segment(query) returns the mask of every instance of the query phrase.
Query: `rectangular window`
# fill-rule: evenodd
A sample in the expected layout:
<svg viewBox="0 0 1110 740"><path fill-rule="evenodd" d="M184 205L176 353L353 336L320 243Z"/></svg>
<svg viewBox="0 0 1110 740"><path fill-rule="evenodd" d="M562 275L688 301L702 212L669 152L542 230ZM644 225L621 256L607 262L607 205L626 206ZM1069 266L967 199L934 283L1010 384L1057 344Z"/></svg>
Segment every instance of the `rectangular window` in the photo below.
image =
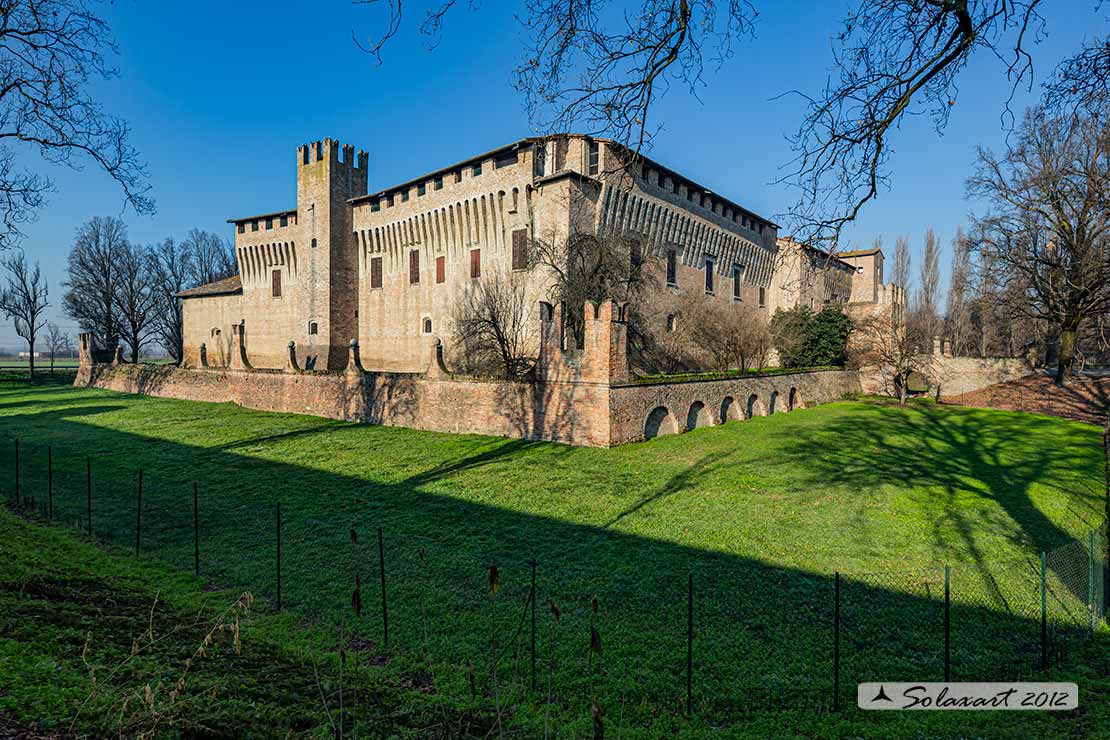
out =
<svg viewBox="0 0 1110 740"><path fill-rule="evenodd" d="M382 257L371 257L370 272L370 285L371 289L377 289L382 287Z"/></svg>
<svg viewBox="0 0 1110 740"><path fill-rule="evenodd" d="M410 250L409 279L410 284L418 284L420 281L420 255L418 250Z"/></svg>
<svg viewBox="0 0 1110 740"><path fill-rule="evenodd" d="M556 140L555 145L555 172L560 172L564 170L566 166L566 159L569 149L569 141L564 137Z"/></svg>
<svg viewBox="0 0 1110 740"><path fill-rule="evenodd" d="M589 154L588 165L589 169L588 173L591 175L597 175L599 172L599 143L595 141L591 141L589 144Z"/></svg>
<svg viewBox="0 0 1110 740"><path fill-rule="evenodd" d="M630 244L630 267L633 271L639 268L642 262L642 246L639 240L633 240Z"/></svg>
<svg viewBox="0 0 1110 740"><path fill-rule="evenodd" d="M237 232L241 234L245 232L245 224L239 222Z"/></svg>
<svg viewBox="0 0 1110 740"><path fill-rule="evenodd" d="M760 286L758 293L759 307L765 307L765 288Z"/></svg>
<svg viewBox="0 0 1110 740"><path fill-rule="evenodd" d="M460 169L455 171L454 175L455 179L455 183L461 183L463 178L463 173L462 169Z"/></svg>
<svg viewBox="0 0 1110 740"><path fill-rule="evenodd" d="M480 163L472 166L472 176L475 177L482 175L482 164Z"/></svg>
<svg viewBox="0 0 1110 740"><path fill-rule="evenodd" d="M438 285L445 281L445 256L440 256L436 258L436 275L435 280Z"/></svg>
<svg viewBox="0 0 1110 740"><path fill-rule="evenodd" d="M443 180L442 176L437 176L433 182L433 186L435 190L441 190L443 186Z"/></svg>
<svg viewBox="0 0 1110 740"><path fill-rule="evenodd" d="M279 223L280 227L287 227L288 225L288 215L284 215L280 217Z"/></svg>
<svg viewBox="0 0 1110 740"><path fill-rule="evenodd" d="M407 188L406 190L402 192L402 202L406 202L409 200L410 194L409 190Z"/></svg>
<svg viewBox="0 0 1110 740"><path fill-rule="evenodd" d="M714 270L715 264L713 260L707 258L705 265L705 289L706 293L710 294L714 293Z"/></svg>
<svg viewBox="0 0 1110 740"><path fill-rule="evenodd" d="M371 212L379 212L381 209L381 200L379 199L371 202Z"/></svg>
<svg viewBox="0 0 1110 740"><path fill-rule="evenodd" d="M667 255L666 274L666 281L668 285L676 285L677 261L677 255L674 249L668 251Z"/></svg>
<svg viewBox="0 0 1110 740"><path fill-rule="evenodd" d="M732 270L733 286L732 295L735 300L741 300L741 288L743 272L742 266L738 265L734 265Z"/></svg>
<svg viewBox="0 0 1110 740"><path fill-rule="evenodd" d="M277 298L281 297L282 294L281 289L281 270L272 270L272 297Z"/></svg>
<svg viewBox="0 0 1110 740"><path fill-rule="evenodd" d="M516 164L518 160L516 152L509 152L499 156L495 161L495 170Z"/></svg>
<svg viewBox="0 0 1110 740"><path fill-rule="evenodd" d="M259 226L257 221L253 221L252 223L251 221L251 228L252 232L254 232L258 231Z"/></svg>
<svg viewBox="0 0 1110 740"><path fill-rule="evenodd" d="M527 229L520 229L512 231L512 270L523 270L527 268L528 264L528 254L527 233Z"/></svg>
<svg viewBox="0 0 1110 740"><path fill-rule="evenodd" d="M265 229L270 231L273 227L273 219L268 217L265 221Z"/></svg>
<svg viewBox="0 0 1110 740"><path fill-rule="evenodd" d="M426 193L426 185L422 182L417 188L417 193L418 197L423 197Z"/></svg>
<svg viewBox="0 0 1110 740"><path fill-rule="evenodd" d="M672 190L673 194L677 195L679 194L680 186L677 180L673 179L671 180Z"/></svg>
<svg viewBox="0 0 1110 740"><path fill-rule="evenodd" d="M481 277L481 254L480 249L474 249L470 251L470 277L474 279Z"/></svg>
<svg viewBox="0 0 1110 740"><path fill-rule="evenodd" d="M385 208L390 208L394 205L393 196L388 196L383 199L385 203Z"/></svg>

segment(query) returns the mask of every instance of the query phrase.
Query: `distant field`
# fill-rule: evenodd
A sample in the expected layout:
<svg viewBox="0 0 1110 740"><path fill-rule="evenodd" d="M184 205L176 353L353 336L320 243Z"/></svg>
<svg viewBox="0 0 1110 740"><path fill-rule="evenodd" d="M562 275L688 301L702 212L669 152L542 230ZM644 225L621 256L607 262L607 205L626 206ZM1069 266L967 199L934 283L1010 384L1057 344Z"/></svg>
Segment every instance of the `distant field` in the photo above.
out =
<svg viewBox="0 0 1110 740"><path fill-rule="evenodd" d="M144 470L142 550L184 568L193 568L192 483L200 488L201 572L214 580L275 599L275 503L283 504L282 605L307 618L337 626L375 655L389 652L398 667L431 660L436 690L451 698L470 696L468 666L475 666L476 690L510 708L512 724L533 737L550 721L571 736L591 732L590 704L602 706L611 735L655 737L673 731L709 735L717 725L762 738L785 722L803 736L920 737L923 717L816 715L831 694L833 573L843 573L843 702L851 704L856 680L940 680L943 564L953 566L954 678L983 680L1030 669L1037 660L1036 556L1084 535L1103 517L1100 431L1094 426L1034 415L918 403L902 408L880 400L845 402L716 427L608 450L370 426L42 383L33 389L14 381L0 384L0 487L13 494L13 437L21 439L22 494L44 504L46 445L53 447L56 519L85 527L85 455L93 457L94 532L124 547L134 546L137 469ZM936 714L926 718L930 736L1050 737L1063 728L1053 717ZM530 616L526 609L532 559L537 563L539 691L527 692ZM688 577L695 591L694 719L684 719ZM389 651L382 645L377 528L384 531L390 634ZM737 710L776 700L815 705L748 723ZM1053 620L1077 619L1074 593L1054 591ZM352 615L354 576L361 576L362 618ZM604 645L600 656L589 651L591 625ZM489 565L498 566L499 590L490 597ZM1091 724L1108 716L1103 706L1083 716Z"/></svg>

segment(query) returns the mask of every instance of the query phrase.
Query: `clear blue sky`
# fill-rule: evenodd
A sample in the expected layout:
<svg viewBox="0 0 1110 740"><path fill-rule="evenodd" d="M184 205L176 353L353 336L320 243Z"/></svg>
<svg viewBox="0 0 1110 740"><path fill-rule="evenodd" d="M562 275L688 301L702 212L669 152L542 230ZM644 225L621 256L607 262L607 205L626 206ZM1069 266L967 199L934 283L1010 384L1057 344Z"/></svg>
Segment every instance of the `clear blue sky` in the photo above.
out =
<svg viewBox="0 0 1110 740"><path fill-rule="evenodd" d="M131 122L134 143L148 164L158 211L152 218L123 213L132 239L145 243L171 235L179 239L193 226L231 236L227 218L295 206L295 147L329 135L370 152L370 189L382 187L531 133L520 100L510 83L522 36L514 17L516 2L484 2L476 12L461 8L449 18L443 42L431 52L417 32L417 7L407 4L407 26L386 50L381 67L354 45L352 35L382 28L385 8L352 5L346 0L161 3L119 0L105 9L119 46L119 76L94 88L105 108ZM787 188L772 184L791 155L785 136L796 128L803 107L797 96L776 97L791 89L818 92L832 64L829 39L838 29L846 3L752 0L760 11L756 39L742 43L722 69L708 69L697 100L675 85L655 113L665 128L649 155L771 218L791 203ZM926 228L934 225L943 244L942 273L947 273L951 237L974 205L964 199L964 183L979 143L998 148L1004 143L999 118L1008 90L999 60L982 56L962 75L958 101L944 136L938 137L925 117L909 121L894 139L892 190L868 207L848 237L864 246L880 234L890 246L898 234L909 234L917 258ZM73 334L77 327L60 313L65 259L77 225L95 215L119 215L123 204L118 186L90 165L81 172L47 167L33 163L53 178L57 189L35 223L28 226L23 246L31 258L40 260L51 281L51 316ZM1049 37L1037 50L1039 83L1063 55L1106 25L1090 0L1054 0L1044 8ZM0 347L17 344L13 328L0 326ZM1018 110L1036 96L1020 95Z"/></svg>

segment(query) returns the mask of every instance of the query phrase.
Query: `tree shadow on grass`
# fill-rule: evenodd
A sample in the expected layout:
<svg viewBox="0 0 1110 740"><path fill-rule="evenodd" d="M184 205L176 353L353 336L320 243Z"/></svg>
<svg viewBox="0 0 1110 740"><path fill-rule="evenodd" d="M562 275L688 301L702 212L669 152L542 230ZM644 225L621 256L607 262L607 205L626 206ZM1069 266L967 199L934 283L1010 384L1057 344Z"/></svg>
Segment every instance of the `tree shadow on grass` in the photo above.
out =
<svg viewBox="0 0 1110 740"><path fill-rule="evenodd" d="M508 687L524 688L524 632L512 632L528 593L530 561L538 562L538 604L554 601L563 613L558 623L541 613L538 641L544 660L554 659L555 693L571 715L592 697L611 709L627 704L632 723L650 727L656 715L677 716L684 707L680 676L685 666L687 577L695 582L695 711L710 721L734 721L751 703L753 683L762 683L827 704L831 696L834 579L824 575L625 533L615 529L616 522L714 472L726 453L711 450L603 526L586 525L443 494L444 478L522 455L543 443L473 439L458 458L395 482L345 475L283 461L154 439L84 422L81 418L121 408L107 403L0 418L0 435L23 437L24 490L44 491L43 453L48 439L54 441L56 508L64 522L85 507L84 455L94 456L96 532L111 531L120 546L131 544L136 521L135 469L144 467L143 551L191 569L193 552L191 482L200 488L201 571L218 582L275 596L275 503L282 501L283 603L290 609L331 621L371 641L382 638L377 615L351 616L353 577L362 576L365 604L375 604L378 568L375 527L383 527L392 648L433 654L443 691L467 694L464 665L473 664L487 683L490 624L506 626L501 638L515 647L501 672ZM842 684L847 692L855 680L939 680L943 672L942 619L934 568L928 578L854 578L845 580ZM912 482L950 478L954 489L1003 497L1002 485L1031 474L987 448L960 461L942 460L939 471L914 458L923 448L943 457L976 426L970 421L956 440L916 408L904 421L906 434L923 435L922 449L903 442L876 463L882 476ZM957 639L958 676L967 680L996 678L1034 665L1037 625L1023 609L1002 610L958 599L951 619L964 630ZM1002 498L1039 544L1064 535L1019 494ZM809 457L810 471L861 485L863 472L841 458L840 466L812 459L832 456L800 437L796 455ZM849 445L883 444L867 426L839 429L834 421L830 431ZM985 494L958 479L964 465L995 479ZM597 627L606 646L603 660L586 662L591 624ZM491 562L500 567L503 589L491 600L486 579ZM1012 585L1028 604L1036 602L1035 588L1024 580ZM326 459L332 426L319 437L319 457ZM7 453L0 452L0 479L13 474ZM1081 461L1063 454L1049 461L1050 469ZM372 430L367 430L366 455L375 455Z"/></svg>

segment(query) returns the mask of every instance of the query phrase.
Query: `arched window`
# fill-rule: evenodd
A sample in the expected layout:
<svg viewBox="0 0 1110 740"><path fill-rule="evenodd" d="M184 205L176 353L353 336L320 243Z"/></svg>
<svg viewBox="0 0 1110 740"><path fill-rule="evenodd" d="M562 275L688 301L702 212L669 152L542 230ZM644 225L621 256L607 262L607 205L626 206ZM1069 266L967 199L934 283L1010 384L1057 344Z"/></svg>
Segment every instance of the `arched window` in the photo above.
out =
<svg viewBox="0 0 1110 740"><path fill-rule="evenodd" d="M432 320L429 318L424 318L422 324L422 330L424 334L432 334Z"/></svg>
<svg viewBox="0 0 1110 740"><path fill-rule="evenodd" d="M315 249L317 246L317 239L313 238L311 241L311 248Z"/></svg>
<svg viewBox="0 0 1110 740"><path fill-rule="evenodd" d="M317 322L310 322L308 326L308 335L318 335L318 326Z"/></svg>
<svg viewBox="0 0 1110 740"><path fill-rule="evenodd" d="M674 314L669 314L666 318L666 325L667 331L671 332L675 331L676 327L676 318Z"/></svg>

